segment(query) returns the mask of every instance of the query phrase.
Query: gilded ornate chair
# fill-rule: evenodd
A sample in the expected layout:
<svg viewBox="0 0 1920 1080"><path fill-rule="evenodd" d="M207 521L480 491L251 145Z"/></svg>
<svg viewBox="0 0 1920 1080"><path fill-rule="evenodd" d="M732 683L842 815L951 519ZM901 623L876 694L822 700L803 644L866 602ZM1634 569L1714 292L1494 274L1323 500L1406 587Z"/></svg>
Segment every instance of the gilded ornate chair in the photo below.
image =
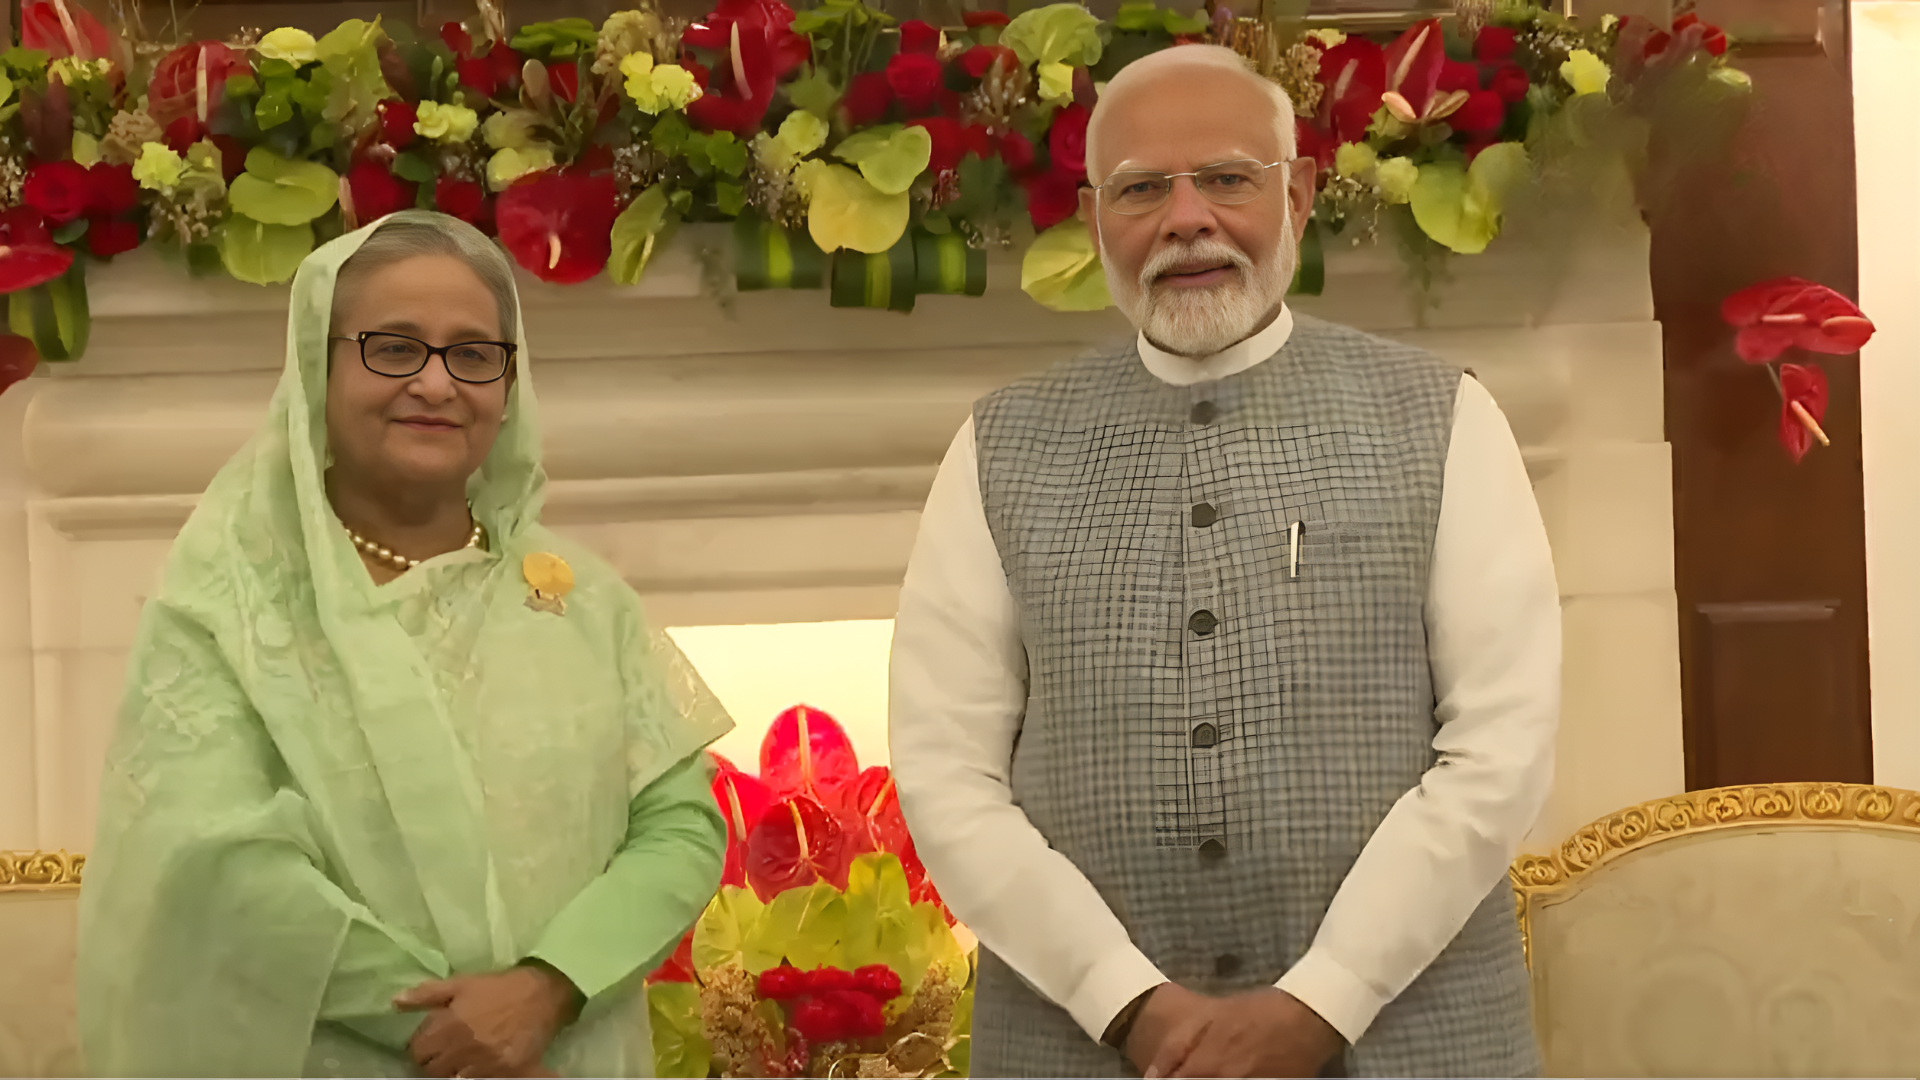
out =
<svg viewBox="0 0 1920 1080"><path fill-rule="evenodd" d="M1705 790L1625 809L1578 831L1550 856L1523 856L1510 870L1528 949L1538 1032L1548 1076L1912 1076L1920 1074L1920 792L1857 785L1791 784Z"/></svg>
<svg viewBox="0 0 1920 1080"><path fill-rule="evenodd" d="M75 955L79 886L85 858L63 854L0 852L0 1077L62 1077L83 1075L76 1026L75 995Z"/></svg>

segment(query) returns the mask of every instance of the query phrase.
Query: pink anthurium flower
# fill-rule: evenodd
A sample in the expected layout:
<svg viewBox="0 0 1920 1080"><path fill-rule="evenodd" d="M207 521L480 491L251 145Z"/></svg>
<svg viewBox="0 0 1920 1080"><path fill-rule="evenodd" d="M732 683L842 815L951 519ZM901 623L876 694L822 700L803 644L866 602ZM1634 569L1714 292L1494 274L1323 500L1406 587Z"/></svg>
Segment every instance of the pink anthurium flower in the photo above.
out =
<svg viewBox="0 0 1920 1080"><path fill-rule="evenodd" d="M1386 87L1381 100L1392 115L1403 123L1421 124L1445 118L1463 106L1469 97L1466 90L1456 89L1443 93L1438 88L1447 63L1441 28L1438 19L1430 19L1412 26L1387 48L1385 56Z"/></svg>

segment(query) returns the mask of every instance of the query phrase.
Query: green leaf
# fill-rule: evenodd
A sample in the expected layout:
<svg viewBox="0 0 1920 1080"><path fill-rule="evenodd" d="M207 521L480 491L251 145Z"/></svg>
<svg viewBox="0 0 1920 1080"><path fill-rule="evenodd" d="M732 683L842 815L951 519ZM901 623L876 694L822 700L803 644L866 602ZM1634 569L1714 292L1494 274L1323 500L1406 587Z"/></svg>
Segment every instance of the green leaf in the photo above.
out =
<svg viewBox="0 0 1920 1080"><path fill-rule="evenodd" d="M42 359L51 362L76 360L85 352L90 334L90 311L85 279L85 260L75 259L67 271L60 276L37 286L9 294L9 327L15 334L30 338Z"/></svg>
<svg viewBox="0 0 1920 1080"><path fill-rule="evenodd" d="M840 96L840 92L822 69L816 66L811 68L806 76L786 86L788 98L800 109L820 117L830 116Z"/></svg>
<svg viewBox="0 0 1920 1080"><path fill-rule="evenodd" d="M1053 4L1033 9L1016 16L1002 31L999 43L1011 47L1023 65L1063 63L1069 66L1089 66L1099 61L1103 45L1100 35L1100 20L1080 4L1070 2Z"/></svg>
<svg viewBox="0 0 1920 1080"><path fill-rule="evenodd" d="M436 179L436 171L433 165L423 156L416 152L406 152L396 156L392 169L393 174L408 181L416 183L430 183Z"/></svg>
<svg viewBox="0 0 1920 1080"><path fill-rule="evenodd" d="M274 128L291 120L295 111L293 102L286 93L270 90L263 94L255 108L256 123L263 130Z"/></svg>
<svg viewBox="0 0 1920 1080"><path fill-rule="evenodd" d="M338 196L339 176L324 165L313 162L289 160L264 147L257 147L248 153L245 173L235 179L229 191L230 204L236 212L261 223L286 226L301 225L312 221L333 206Z"/></svg>
<svg viewBox="0 0 1920 1080"><path fill-rule="evenodd" d="M71 244L86 234L89 223L87 218L81 217L67 223L53 230L51 235L54 242L63 245Z"/></svg>
<svg viewBox="0 0 1920 1080"><path fill-rule="evenodd" d="M817 882L810 886L790 888L776 895L755 927L753 937L754 951L776 959L766 967L775 966L781 956L795 966L805 970L826 966L843 967L843 940L848 914L848 906L844 896L830 884ZM748 970L756 974L763 969L748 964Z"/></svg>
<svg viewBox="0 0 1920 1080"><path fill-rule="evenodd" d="M723 175L738 177L745 171L748 157L748 146L729 132L715 132L708 139L707 154L715 169Z"/></svg>
<svg viewBox="0 0 1920 1080"><path fill-rule="evenodd" d="M1471 167L1463 168L1458 162L1446 161L1422 165L1411 195L1411 210L1421 230L1432 240L1459 254L1480 254L1501 229L1505 198L1532 175L1524 146L1512 142L1496 144L1479 153Z"/></svg>
<svg viewBox="0 0 1920 1080"><path fill-rule="evenodd" d="M910 196L904 191L891 195L880 192L857 171L813 159L801 163L795 174L811 193L808 214L808 232L824 253L843 248L872 255L889 250L904 234L910 217Z"/></svg>
<svg viewBox="0 0 1920 1080"><path fill-rule="evenodd" d="M778 965L779 954L767 955L756 942L766 908L749 889L732 886L723 886L696 923L692 954L695 970L705 971L728 964L738 964L753 973Z"/></svg>
<svg viewBox="0 0 1920 1080"><path fill-rule="evenodd" d="M935 235L945 235L951 232L953 227L947 214L943 211L929 211L922 218L921 225L926 231Z"/></svg>
<svg viewBox="0 0 1920 1080"><path fill-rule="evenodd" d="M615 220L611 233L611 255L608 265L608 273L618 284L629 285L637 284L666 230L674 223L666 187L656 183L634 198Z"/></svg>
<svg viewBox="0 0 1920 1080"><path fill-rule="evenodd" d="M290 225L265 223L235 212L222 227L219 242L221 261L230 275L241 281L262 285L284 282L291 279L301 263L314 248L314 235L311 225L305 222Z"/></svg>
<svg viewBox="0 0 1920 1080"><path fill-rule="evenodd" d="M252 96L259 93L262 89L261 85L254 76L246 74L237 74L229 77L225 85L224 93L226 100L233 100Z"/></svg>
<svg viewBox="0 0 1920 1080"><path fill-rule="evenodd" d="M562 59L592 52L597 41L598 31L592 22L583 18L565 18L552 22L534 23L524 26L511 40L510 44L516 51L546 59Z"/></svg>
<svg viewBox="0 0 1920 1080"><path fill-rule="evenodd" d="M704 1033L698 984L682 982L660 982L647 987L648 1004L655 1061L655 1076L663 1078L703 1078L709 1075L712 1048Z"/></svg>
<svg viewBox="0 0 1920 1080"><path fill-rule="evenodd" d="M715 181L715 206L721 213L730 217L737 217L746 205L746 194L744 185L725 181Z"/></svg>
<svg viewBox="0 0 1920 1080"><path fill-rule="evenodd" d="M929 164L932 146L931 134L923 127L902 127L898 125L883 125L852 134L833 149L834 156L859 167L862 176L882 195L897 195L906 192Z"/></svg>
<svg viewBox="0 0 1920 1080"><path fill-rule="evenodd" d="M49 55L44 51L15 46L0 56L0 63L17 76L27 80L45 73L49 63Z"/></svg>
<svg viewBox="0 0 1920 1080"><path fill-rule="evenodd" d="M970 976L970 963L939 907L931 903L923 903L913 907L909 917L906 951L908 970L930 977L936 969L944 971L948 980L955 986L966 987Z"/></svg>
<svg viewBox="0 0 1920 1080"><path fill-rule="evenodd" d="M692 192L683 189L674 191L668 200L674 212L683 216L690 211L692 204Z"/></svg>
<svg viewBox="0 0 1920 1080"><path fill-rule="evenodd" d="M1070 218L1041 233L1029 248L1022 262L1022 289L1043 305L1057 311L1099 310L1112 305L1104 274L1091 238L1084 224L1077 218Z"/></svg>
<svg viewBox="0 0 1920 1080"><path fill-rule="evenodd" d="M843 935L845 967L853 969L873 964L886 964L903 978L903 996L910 999L924 975L924 969L910 964L909 948L913 930L913 915L908 883L899 858L887 852L860 856L851 866L845 898L847 914Z"/></svg>
<svg viewBox="0 0 1920 1080"><path fill-rule="evenodd" d="M681 154L689 139L693 133L685 118L677 111L660 116L654 125L650 137L654 147L664 155L677 156Z"/></svg>

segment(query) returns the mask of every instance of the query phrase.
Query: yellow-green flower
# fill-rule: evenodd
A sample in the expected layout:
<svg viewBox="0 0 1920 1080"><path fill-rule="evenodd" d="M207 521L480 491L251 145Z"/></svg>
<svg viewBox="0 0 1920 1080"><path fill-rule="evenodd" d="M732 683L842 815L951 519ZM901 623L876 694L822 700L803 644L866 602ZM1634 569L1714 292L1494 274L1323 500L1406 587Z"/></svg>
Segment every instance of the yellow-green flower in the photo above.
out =
<svg viewBox="0 0 1920 1080"><path fill-rule="evenodd" d="M296 28L284 27L264 35L257 47L257 51L266 58L284 61L297 67L317 59L318 43L311 34Z"/></svg>
<svg viewBox="0 0 1920 1080"><path fill-rule="evenodd" d="M594 74L607 75L616 68L621 60L634 53L647 51L649 46L660 34L662 28L659 16L651 11L628 10L612 13L601 27L596 44L596 57L592 70Z"/></svg>
<svg viewBox="0 0 1920 1080"><path fill-rule="evenodd" d="M463 106L426 101L420 104L414 129L417 135L444 143L457 143L465 141L472 136L478 125L478 117L474 110Z"/></svg>
<svg viewBox="0 0 1920 1080"><path fill-rule="evenodd" d="M1745 72L1735 68L1724 66L1713 68L1709 75L1709 79L1715 82L1739 91L1750 91L1752 87L1751 77Z"/></svg>
<svg viewBox="0 0 1920 1080"><path fill-rule="evenodd" d="M1317 40L1327 49L1331 49L1340 45L1346 40L1346 35L1342 31L1335 29L1320 29L1307 32L1306 37Z"/></svg>
<svg viewBox="0 0 1920 1080"><path fill-rule="evenodd" d="M488 146L496 150L507 149L522 149L536 141L535 128L540 119L538 115L528 110L512 109L494 113L488 117L482 126L482 134Z"/></svg>
<svg viewBox="0 0 1920 1080"><path fill-rule="evenodd" d="M1072 98L1072 69L1068 64L1059 62L1038 64L1039 90L1043 102L1064 103Z"/></svg>
<svg viewBox="0 0 1920 1080"><path fill-rule="evenodd" d="M186 174L186 164L180 155L164 144L150 142L143 144L140 155L132 167L132 174L141 187L151 190L163 192L177 186Z"/></svg>
<svg viewBox="0 0 1920 1080"><path fill-rule="evenodd" d="M63 57L53 60L49 66L48 72L49 78L57 78L64 84L70 87L78 83L105 78L111 67L110 61L104 58L96 61L84 61L71 57Z"/></svg>
<svg viewBox="0 0 1920 1080"><path fill-rule="evenodd" d="M487 174L489 185L495 191L503 190L516 180L528 174L553 167L556 162L552 149L543 145L524 148L504 148L495 153L488 163Z"/></svg>
<svg viewBox="0 0 1920 1080"><path fill-rule="evenodd" d="M186 156L187 170L198 180L208 180L224 185L223 163L221 153L215 144L207 140L203 140L190 146Z"/></svg>
<svg viewBox="0 0 1920 1080"><path fill-rule="evenodd" d="M1605 92L1612 73L1607 64L1590 50L1577 49L1572 51L1559 70L1561 76L1573 90L1574 97Z"/></svg>
<svg viewBox="0 0 1920 1080"><path fill-rule="evenodd" d="M73 161L83 167L90 168L102 159L99 139L87 133L75 130L72 140L71 150Z"/></svg>
<svg viewBox="0 0 1920 1080"><path fill-rule="evenodd" d="M782 123L775 138L776 143L795 158L799 158L818 150L825 142L829 133L829 127L825 119L802 109L789 114Z"/></svg>
<svg viewBox="0 0 1920 1080"><path fill-rule="evenodd" d="M677 64L655 64L652 56L643 52L635 52L622 59L619 69L625 78L624 89L639 109L650 115L673 109L680 109L701 96L701 92L692 73Z"/></svg>
<svg viewBox="0 0 1920 1080"><path fill-rule="evenodd" d="M1404 204L1409 202L1419 174L1418 168L1409 158L1401 156L1381 160L1375 167L1375 178L1382 200L1391 204Z"/></svg>
<svg viewBox="0 0 1920 1080"><path fill-rule="evenodd" d="M1335 159L1335 170L1341 177L1355 177L1374 167L1378 160L1378 155L1370 145L1360 142L1342 143L1336 150Z"/></svg>

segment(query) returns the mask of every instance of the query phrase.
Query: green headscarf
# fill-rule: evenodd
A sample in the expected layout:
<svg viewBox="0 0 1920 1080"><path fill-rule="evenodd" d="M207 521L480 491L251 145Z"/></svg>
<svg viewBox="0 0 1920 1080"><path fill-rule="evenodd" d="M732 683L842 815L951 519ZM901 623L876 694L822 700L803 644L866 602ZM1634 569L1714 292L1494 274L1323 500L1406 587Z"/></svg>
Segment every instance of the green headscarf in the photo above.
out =
<svg viewBox="0 0 1920 1080"><path fill-rule="evenodd" d="M633 591L606 564L539 525L544 480L533 381L523 341L501 433L468 489L490 547L442 554L383 586L375 586L325 496L327 346L336 273L382 221L325 245L304 262L293 285L285 368L261 430L216 476L173 547L159 592L146 604L103 782L98 838L83 891L79 980L82 1038L90 1069L104 1075L298 1075L305 1066L320 1007L350 925L373 926L417 964L419 978L500 970L523 959L552 917L604 869L626 835L629 799L732 726L666 637L648 631ZM644 1000L633 1009L576 1023L547 1057L553 1067L599 1075L647 1075ZM562 556L577 578L563 616L530 608L522 558L541 551Z"/></svg>

